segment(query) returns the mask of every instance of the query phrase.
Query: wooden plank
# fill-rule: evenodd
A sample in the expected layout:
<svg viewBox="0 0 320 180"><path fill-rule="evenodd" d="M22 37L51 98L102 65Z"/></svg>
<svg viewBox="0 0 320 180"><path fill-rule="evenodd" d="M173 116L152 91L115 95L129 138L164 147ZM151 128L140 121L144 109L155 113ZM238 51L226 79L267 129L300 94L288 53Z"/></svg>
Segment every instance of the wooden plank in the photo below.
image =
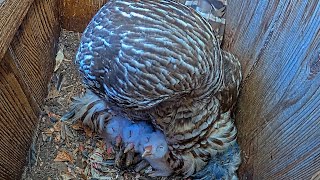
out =
<svg viewBox="0 0 320 180"><path fill-rule="evenodd" d="M38 107L40 106L47 95L47 85L52 75L54 66L58 40L60 33L59 19L58 2L54 0L47 0L45 1L35 0L23 23L21 24L20 29L16 34L11 43L11 52L15 62L19 70L21 84L25 83L30 97L36 101Z"/></svg>
<svg viewBox="0 0 320 180"><path fill-rule="evenodd" d="M47 93L47 86L50 77L53 71L54 60L60 28L58 21L58 2L55 0L35 0L15 36L5 56L0 63L0 156L0 179L19 179L26 161L27 151L32 142L32 138L38 119L41 104Z"/></svg>
<svg viewBox="0 0 320 180"><path fill-rule="evenodd" d="M60 4L59 6L61 18L61 27L67 30L79 32L83 32L83 31L92 18L96 13L108 0L84 0L86 1L80 0L82 1L76 0L59 0Z"/></svg>
<svg viewBox="0 0 320 180"><path fill-rule="evenodd" d="M1 38L0 45L0 62L6 52L13 37L19 26L23 20L27 12L33 1L34 0L7 0L4 2L0 3L0 40Z"/></svg>
<svg viewBox="0 0 320 180"><path fill-rule="evenodd" d="M320 170L320 165L320 55L320 1L278 1L274 0L266 1L255 0L251 1L243 1L229 0L227 14L227 23L224 49L233 53L240 59L245 78L238 105L237 118L237 123L239 131L239 139L244 158L239 174L241 179L309 179Z"/></svg>
<svg viewBox="0 0 320 180"><path fill-rule="evenodd" d="M19 82L19 77L14 74L17 69L11 57L8 52L0 63L0 138L0 173L3 179L19 179L22 169L25 164L28 147L31 145L31 139L37 120L37 116L30 105L30 103L27 98L29 95L25 93Z"/></svg>

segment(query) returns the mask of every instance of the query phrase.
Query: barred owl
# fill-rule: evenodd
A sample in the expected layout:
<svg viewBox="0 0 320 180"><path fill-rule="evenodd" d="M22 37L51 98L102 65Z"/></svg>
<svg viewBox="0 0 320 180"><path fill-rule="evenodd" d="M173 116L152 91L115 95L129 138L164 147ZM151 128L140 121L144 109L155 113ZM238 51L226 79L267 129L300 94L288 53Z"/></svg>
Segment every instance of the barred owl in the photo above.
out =
<svg viewBox="0 0 320 180"><path fill-rule="evenodd" d="M236 140L237 130L231 117L231 112L235 104L239 91L239 85L241 81L240 65L237 59L231 54L222 50L209 22L191 8L173 1L159 0L111 0L103 6L90 22L82 36L81 43L76 58L77 63L88 89L95 93L108 109L107 113L122 114L132 119L146 120L150 122L165 135L169 150L169 154L166 160L175 173L188 177L198 172L194 177L219 178L233 179L237 177L235 172L240 164L240 156ZM101 129L107 118L100 118L100 120L92 120L91 124L94 129ZM87 104L93 103L89 100Z"/></svg>

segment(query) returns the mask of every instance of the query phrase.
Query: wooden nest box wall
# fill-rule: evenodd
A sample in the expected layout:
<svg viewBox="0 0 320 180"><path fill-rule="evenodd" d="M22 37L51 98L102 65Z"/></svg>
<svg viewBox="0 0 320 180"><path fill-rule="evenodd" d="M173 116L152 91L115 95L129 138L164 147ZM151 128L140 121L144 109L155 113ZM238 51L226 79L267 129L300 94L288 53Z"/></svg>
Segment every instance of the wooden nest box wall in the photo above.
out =
<svg viewBox="0 0 320 180"><path fill-rule="evenodd" d="M320 172L320 38L320 2L315 0L307 1L264 1L254 0L244 1L228 0L226 19L227 26L223 48L235 54L241 61L244 79L238 105L236 122L239 130L238 137L242 151L243 162L239 171L239 179L308 179ZM89 0L85 1L67 0L0 0L0 152L0 179L18 179L26 162L27 152L32 141L32 137L37 125L41 106L47 94L47 86L52 75L60 28L81 32L95 13L108 0Z"/></svg>
<svg viewBox="0 0 320 180"><path fill-rule="evenodd" d="M6 0L0 1L0 179L19 179L26 163L27 152L32 142L32 137L39 121L40 109L43 102L47 95L47 87L53 71L55 54L60 30L59 21L58 5L56 0Z"/></svg>

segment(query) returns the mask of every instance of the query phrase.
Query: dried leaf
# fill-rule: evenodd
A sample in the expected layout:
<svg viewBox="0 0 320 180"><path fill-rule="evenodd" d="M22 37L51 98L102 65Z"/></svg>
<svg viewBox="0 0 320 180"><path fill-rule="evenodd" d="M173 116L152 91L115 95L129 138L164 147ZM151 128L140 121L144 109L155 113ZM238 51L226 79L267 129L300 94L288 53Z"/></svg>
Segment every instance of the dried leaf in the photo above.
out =
<svg viewBox="0 0 320 180"><path fill-rule="evenodd" d="M79 144L79 147L78 148L80 152L84 151L85 148L83 144Z"/></svg>
<svg viewBox="0 0 320 180"><path fill-rule="evenodd" d="M59 132L61 131L62 123L63 122L59 121L55 123L53 129L54 127L54 131Z"/></svg>
<svg viewBox="0 0 320 180"><path fill-rule="evenodd" d="M52 135L52 134L54 131L54 129L50 128L44 130L42 130L44 131L42 132L48 136Z"/></svg>
<svg viewBox="0 0 320 180"><path fill-rule="evenodd" d="M55 59L56 61L55 65L54 72L56 72L62 63L62 62L64 59L64 57L63 48L60 48L62 49L58 49L60 50L58 51Z"/></svg>
<svg viewBox="0 0 320 180"><path fill-rule="evenodd" d="M83 123L80 121L76 122L78 123L72 125L72 127L71 125L72 129L79 131L79 130L83 130L84 128Z"/></svg>
<svg viewBox="0 0 320 180"><path fill-rule="evenodd" d="M47 97L46 100L54 99L60 96L61 96L59 92L60 91L58 91L55 89L51 89L49 92Z"/></svg>
<svg viewBox="0 0 320 180"><path fill-rule="evenodd" d="M56 119L57 121L62 117L58 115L51 112L48 112L48 117L51 118Z"/></svg>
<svg viewBox="0 0 320 180"><path fill-rule="evenodd" d="M48 112L48 117L55 117L59 119L62 117L51 112Z"/></svg>
<svg viewBox="0 0 320 180"><path fill-rule="evenodd" d="M93 132L89 127L85 126L84 129L86 136L91 138L93 136Z"/></svg>
<svg viewBox="0 0 320 180"><path fill-rule="evenodd" d="M72 156L76 156L76 155L79 150L77 147L76 149L74 149L72 153L74 155Z"/></svg>
<svg viewBox="0 0 320 180"><path fill-rule="evenodd" d="M53 160L56 162L63 162L67 161L73 163L73 161L74 161L72 156L68 153L65 151L62 151L58 152L58 153L55 159Z"/></svg>
<svg viewBox="0 0 320 180"><path fill-rule="evenodd" d="M60 142L61 138L61 135L59 134L57 134L54 139L54 140L56 143Z"/></svg>

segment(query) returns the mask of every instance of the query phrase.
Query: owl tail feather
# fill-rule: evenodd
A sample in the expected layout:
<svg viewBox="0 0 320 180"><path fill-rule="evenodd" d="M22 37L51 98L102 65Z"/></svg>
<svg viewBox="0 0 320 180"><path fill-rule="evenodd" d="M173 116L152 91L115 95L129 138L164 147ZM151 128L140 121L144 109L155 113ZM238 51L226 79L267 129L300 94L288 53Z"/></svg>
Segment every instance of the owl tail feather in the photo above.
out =
<svg viewBox="0 0 320 180"><path fill-rule="evenodd" d="M110 109L108 107L102 99L91 91L87 90L85 94L81 97L74 97L73 100L71 107L71 110L64 115L62 116L61 121L69 121L74 124L77 120L81 120L82 121L84 125L88 126L93 130L97 132L103 132L104 126L104 122L111 117Z"/></svg>

